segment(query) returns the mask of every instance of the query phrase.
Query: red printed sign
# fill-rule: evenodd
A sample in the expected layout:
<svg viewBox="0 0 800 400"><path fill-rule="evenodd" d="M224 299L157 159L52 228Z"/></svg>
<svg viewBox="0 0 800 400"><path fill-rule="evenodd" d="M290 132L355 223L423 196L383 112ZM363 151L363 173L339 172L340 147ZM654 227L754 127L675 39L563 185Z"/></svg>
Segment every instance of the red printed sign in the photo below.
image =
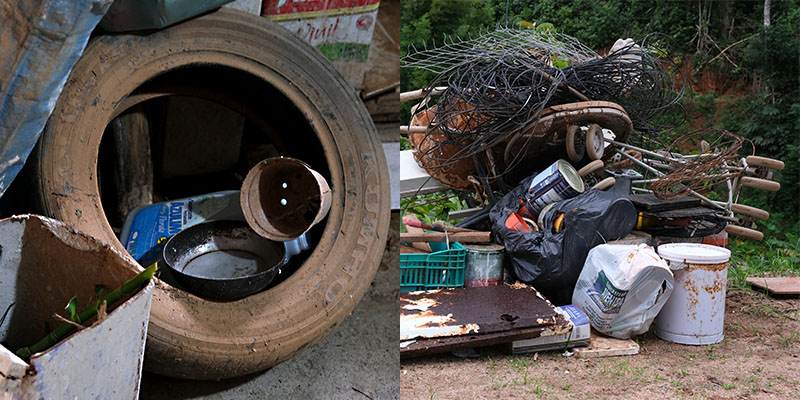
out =
<svg viewBox="0 0 800 400"><path fill-rule="evenodd" d="M262 6L262 15L280 24L314 46L342 43L367 47L370 43L379 5L380 0L265 0ZM366 53L362 51L343 51L348 56L339 58L354 58L365 57Z"/></svg>
<svg viewBox="0 0 800 400"><path fill-rule="evenodd" d="M377 8L380 0L265 0L262 6L262 15L286 17L292 16L297 18L301 17L326 14L330 16L332 11L336 12L341 15L343 13L357 13ZM274 18L277 19L285 19L283 18Z"/></svg>

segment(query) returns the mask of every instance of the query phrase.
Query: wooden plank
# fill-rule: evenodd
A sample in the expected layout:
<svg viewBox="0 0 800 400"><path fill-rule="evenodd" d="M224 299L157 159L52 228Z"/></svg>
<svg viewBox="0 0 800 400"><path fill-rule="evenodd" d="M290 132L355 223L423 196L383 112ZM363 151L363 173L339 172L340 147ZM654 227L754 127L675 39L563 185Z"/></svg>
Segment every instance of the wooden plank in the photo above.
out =
<svg viewBox="0 0 800 400"><path fill-rule="evenodd" d="M746 281L755 288L767 292L771 295L782 296L800 297L800 277L747 277Z"/></svg>
<svg viewBox="0 0 800 400"><path fill-rule="evenodd" d="M458 232L452 233L436 232L410 233L401 233L401 242L443 242L447 241L451 242L472 243L491 243L491 232L475 231L477 232Z"/></svg>
<svg viewBox="0 0 800 400"><path fill-rule="evenodd" d="M426 254L430 253L430 251L426 251L412 247L401 244L399 246L399 253L402 254Z"/></svg>
<svg viewBox="0 0 800 400"><path fill-rule="evenodd" d="M139 206L153 203L154 174L150 142L150 129L143 105L139 104L128 110L123 114L111 121L111 136L114 148L114 154L113 179L115 191L115 201L108 209L111 215L111 222L113 226L121 226L126 219L129 212Z"/></svg>
<svg viewBox="0 0 800 400"><path fill-rule="evenodd" d="M618 339L606 336L599 333L592 329L591 334L591 343L589 347L577 348L573 350L579 358L591 358L638 354L639 350L639 345L631 339Z"/></svg>
<svg viewBox="0 0 800 400"><path fill-rule="evenodd" d="M400 197L410 197L416 195L426 194L448 190L450 188L431 177L427 172L416 163L413 154L413 150L399 151L400 173Z"/></svg>
<svg viewBox="0 0 800 400"><path fill-rule="evenodd" d="M411 241L411 247L419 250L425 253L431 253L432 249L429 244L422 241ZM404 224L406 231L411 234L423 234L424 230L418 227L406 225ZM419 222L417 217L413 214L409 214L404 218L411 220Z"/></svg>

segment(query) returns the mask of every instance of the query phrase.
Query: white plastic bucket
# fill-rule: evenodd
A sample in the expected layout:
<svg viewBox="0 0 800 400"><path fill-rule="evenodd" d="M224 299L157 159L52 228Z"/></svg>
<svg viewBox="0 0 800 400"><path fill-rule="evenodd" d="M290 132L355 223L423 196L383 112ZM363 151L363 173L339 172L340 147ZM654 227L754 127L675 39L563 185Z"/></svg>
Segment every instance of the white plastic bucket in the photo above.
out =
<svg viewBox="0 0 800 400"><path fill-rule="evenodd" d="M697 345L705 345L721 342L724 336L723 331L725 300L730 251L722 247L690 243L675 243L658 246L658 254L668 262L674 275L674 291L656 319L656 335L662 339L682 344Z"/></svg>

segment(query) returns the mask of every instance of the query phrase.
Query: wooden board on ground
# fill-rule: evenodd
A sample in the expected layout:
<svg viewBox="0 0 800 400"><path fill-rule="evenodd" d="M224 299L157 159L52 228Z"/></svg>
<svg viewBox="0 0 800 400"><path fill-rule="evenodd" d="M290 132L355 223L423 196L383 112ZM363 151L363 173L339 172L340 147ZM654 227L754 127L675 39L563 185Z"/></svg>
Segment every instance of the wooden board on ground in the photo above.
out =
<svg viewBox="0 0 800 400"><path fill-rule="evenodd" d="M618 339L606 336L599 333L592 329L591 334L591 343L589 347L577 348L573 350L579 358L591 358L638 354L639 350L639 345L631 339Z"/></svg>
<svg viewBox="0 0 800 400"><path fill-rule="evenodd" d="M777 296L796 297L800 297L800 277L747 277L746 281L756 289L767 292L771 295Z"/></svg>

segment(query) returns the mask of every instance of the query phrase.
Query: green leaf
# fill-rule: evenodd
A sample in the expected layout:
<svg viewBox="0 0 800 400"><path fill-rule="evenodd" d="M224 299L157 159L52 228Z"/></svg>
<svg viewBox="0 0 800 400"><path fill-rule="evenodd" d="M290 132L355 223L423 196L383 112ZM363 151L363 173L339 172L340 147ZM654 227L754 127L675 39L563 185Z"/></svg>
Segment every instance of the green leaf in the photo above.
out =
<svg viewBox="0 0 800 400"><path fill-rule="evenodd" d="M541 24L535 29L540 33L551 32L555 31L554 25L551 23L546 22Z"/></svg>
<svg viewBox="0 0 800 400"><path fill-rule="evenodd" d="M73 321L79 322L80 321L76 321L77 317L77 308L78 300L77 296L73 296L68 303L65 308L69 313L70 315L69 319Z"/></svg>
<svg viewBox="0 0 800 400"><path fill-rule="evenodd" d="M570 63L566 60L554 60L553 62L553 66L561 69L566 68L569 64Z"/></svg>
<svg viewBox="0 0 800 400"><path fill-rule="evenodd" d="M525 21L520 21L516 24L529 28L530 29L536 29L536 28L535 24Z"/></svg>

